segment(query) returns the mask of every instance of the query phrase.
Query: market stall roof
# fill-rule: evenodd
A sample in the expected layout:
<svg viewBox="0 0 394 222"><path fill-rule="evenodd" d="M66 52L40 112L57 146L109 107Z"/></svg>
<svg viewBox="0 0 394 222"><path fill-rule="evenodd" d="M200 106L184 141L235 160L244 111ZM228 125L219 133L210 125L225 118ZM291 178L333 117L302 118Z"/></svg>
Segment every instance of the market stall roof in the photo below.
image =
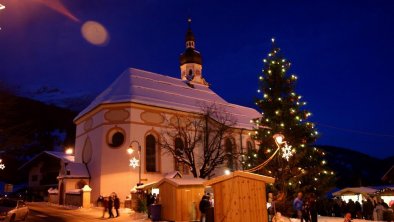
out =
<svg viewBox="0 0 394 222"><path fill-rule="evenodd" d="M145 190L157 187L157 185L158 181L154 181L156 182L153 182L141 185L135 187L136 190Z"/></svg>
<svg viewBox="0 0 394 222"><path fill-rule="evenodd" d="M176 187L183 186L190 186L201 185L201 187L206 180L205 179L197 178L164 178L158 182L157 185L158 186L160 186L162 183L166 182L170 184L171 184Z"/></svg>
<svg viewBox="0 0 394 222"><path fill-rule="evenodd" d="M375 192L376 195L383 195L394 196L394 185L380 189Z"/></svg>
<svg viewBox="0 0 394 222"><path fill-rule="evenodd" d="M373 188L367 187L351 187L349 188L345 188L336 192L333 193L333 196L342 196L348 194L374 194L377 190Z"/></svg>
<svg viewBox="0 0 394 222"><path fill-rule="evenodd" d="M275 178L270 177L247 172L241 171L234 171L228 175L224 175L216 177L204 183L204 185L209 186L224 181L229 180L235 177L241 177L256 180L263 181L266 183L274 183L275 179Z"/></svg>

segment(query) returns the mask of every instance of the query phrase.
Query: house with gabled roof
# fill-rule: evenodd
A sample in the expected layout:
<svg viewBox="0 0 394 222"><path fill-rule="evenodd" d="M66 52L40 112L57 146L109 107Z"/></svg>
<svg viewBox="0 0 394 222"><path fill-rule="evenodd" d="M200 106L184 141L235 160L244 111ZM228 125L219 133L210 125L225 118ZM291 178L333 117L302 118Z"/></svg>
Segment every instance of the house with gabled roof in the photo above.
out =
<svg viewBox="0 0 394 222"><path fill-rule="evenodd" d="M27 171L28 175L28 190L34 201L35 200L47 199L49 189L55 189L59 190L59 203L62 204L65 197L65 190L80 189L85 185L89 183L89 175L86 166L80 163L76 163L73 155L62 152L50 151L44 151L34 157L19 168L20 171Z"/></svg>

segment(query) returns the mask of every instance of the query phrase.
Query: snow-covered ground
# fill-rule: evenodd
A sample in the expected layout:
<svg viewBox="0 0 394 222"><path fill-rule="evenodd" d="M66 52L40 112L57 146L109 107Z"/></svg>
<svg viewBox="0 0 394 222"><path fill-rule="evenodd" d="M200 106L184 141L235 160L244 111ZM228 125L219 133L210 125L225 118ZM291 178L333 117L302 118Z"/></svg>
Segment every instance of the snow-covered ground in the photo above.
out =
<svg viewBox="0 0 394 222"><path fill-rule="evenodd" d="M319 216L318 218L318 222L343 222L345 218L335 217ZM371 220L354 219L353 218L352 222L367 222ZM293 222L300 222L300 220L295 218L290 218L290 221Z"/></svg>

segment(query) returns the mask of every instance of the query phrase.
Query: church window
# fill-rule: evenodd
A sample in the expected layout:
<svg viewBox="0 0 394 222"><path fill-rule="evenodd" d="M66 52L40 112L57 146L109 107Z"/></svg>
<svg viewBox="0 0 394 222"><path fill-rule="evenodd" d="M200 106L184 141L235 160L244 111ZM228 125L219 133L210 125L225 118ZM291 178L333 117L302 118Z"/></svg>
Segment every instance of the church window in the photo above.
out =
<svg viewBox="0 0 394 222"><path fill-rule="evenodd" d="M234 170L235 169L234 162L234 144L232 140L233 139L227 138L225 141L225 150L227 157L227 166L230 170Z"/></svg>
<svg viewBox="0 0 394 222"><path fill-rule="evenodd" d="M175 152L176 156L181 157L183 157L184 151L184 144L181 138L176 138L174 142L175 148ZM175 156L175 170L178 171L183 174L189 174L189 170L188 166L184 163L180 161Z"/></svg>
<svg viewBox="0 0 394 222"><path fill-rule="evenodd" d="M157 150L156 148L157 144L156 139L153 135L149 134L150 135L146 136L146 161L145 159L146 166L146 171L149 172L156 172L157 170L157 162L156 164L157 158Z"/></svg>
<svg viewBox="0 0 394 222"><path fill-rule="evenodd" d="M124 131L120 128L113 128L108 132L107 137L107 144L112 148L118 148L124 144L125 140L125 136Z"/></svg>
<svg viewBox="0 0 394 222"><path fill-rule="evenodd" d="M247 141L247 151L250 152L254 149L254 147L251 141Z"/></svg>

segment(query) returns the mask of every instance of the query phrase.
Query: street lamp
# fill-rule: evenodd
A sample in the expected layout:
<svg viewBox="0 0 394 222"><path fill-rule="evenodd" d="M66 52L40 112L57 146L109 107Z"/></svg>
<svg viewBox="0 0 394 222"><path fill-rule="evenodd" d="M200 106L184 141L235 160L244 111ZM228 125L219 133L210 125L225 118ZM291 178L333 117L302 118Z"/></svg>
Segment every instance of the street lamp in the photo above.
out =
<svg viewBox="0 0 394 222"><path fill-rule="evenodd" d="M133 157L128 161L130 161L129 166L131 166L135 169L138 165L139 169L139 181L137 185L137 186L142 185L141 180L141 169L142 165L141 154L141 146L139 142L135 140L134 140L132 141L131 141L128 149L127 150L128 154L130 155L134 153L133 144L134 143L136 143L138 147L138 159L137 159L134 157Z"/></svg>
<svg viewBox="0 0 394 222"><path fill-rule="evenodd" d="M0 10L5 9L5 6L1 4L0 5Z"/></svg>
<svg viewBox="0 0 394 222"><path fill-rule="evenodd" d="M289 159L292 155L291 145L288 145L286 141L284 141L285 136L284 138L283 134L279 133L273 135L273 138L277 147L277 148L273 154L265 161L257 166L247 170L245 170L243 171L249 172L253 172L261 169L268 164L279 151L280 150L282 150L282 157L286 159L288 161Z"/></svg>

